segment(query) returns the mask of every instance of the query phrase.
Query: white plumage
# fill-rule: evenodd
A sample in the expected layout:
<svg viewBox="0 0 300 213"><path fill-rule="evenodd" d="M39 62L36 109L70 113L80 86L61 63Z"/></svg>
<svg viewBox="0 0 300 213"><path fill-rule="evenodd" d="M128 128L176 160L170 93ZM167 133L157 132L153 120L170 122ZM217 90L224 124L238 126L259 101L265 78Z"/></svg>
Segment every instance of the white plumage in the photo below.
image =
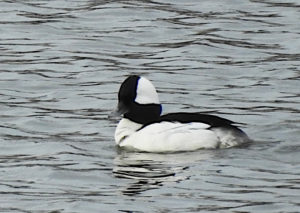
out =
<svg viewBox="0 0 300 213"><path fill-rule="evenodd" d="M143 77L140 77L137 87L136 94L135 102L139 103L140 104L157 104L161 103L159 101L158 95L153 85L150 81Z"/></svg>
<svg viewBox="0 0 300 213"><path fill-rule="evenodd" d="M202 123L194 123L186 124L167 122L154 123L145 127L140 130L139 129L141 126L127 119L122 119L118 125L115 135L116 140L117 144L121 147L125 147L129 149L138 150L149 152L167 152L184 151L188 151L206 148L217 148L219 145L219 138L212 131L207 129L209 125Z"/></svg>

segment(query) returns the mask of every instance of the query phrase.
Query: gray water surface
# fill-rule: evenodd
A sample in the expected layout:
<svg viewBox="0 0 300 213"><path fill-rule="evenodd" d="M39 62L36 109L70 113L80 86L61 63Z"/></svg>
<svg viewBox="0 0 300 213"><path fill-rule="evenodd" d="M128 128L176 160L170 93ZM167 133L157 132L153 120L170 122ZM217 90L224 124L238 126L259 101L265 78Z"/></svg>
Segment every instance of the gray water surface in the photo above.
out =
<svg viewBox="0 0 300 213"><path fill-rule="evenodd" d="M5 0L0 2L0 175L0 212L79 212L256 212L300 212L300 68L300 4L298 0L284 0L150 1L98 1L76 0L71 1ZM118 87L129 74L143 75L151 80L158 90L164 113L180 111L212 113L242 123L242 128L255 141L250 146L223 150L201 150L192 152L160 154L126 152L115 148L113 136L117 121L106 117L116 107Z"/></svg>

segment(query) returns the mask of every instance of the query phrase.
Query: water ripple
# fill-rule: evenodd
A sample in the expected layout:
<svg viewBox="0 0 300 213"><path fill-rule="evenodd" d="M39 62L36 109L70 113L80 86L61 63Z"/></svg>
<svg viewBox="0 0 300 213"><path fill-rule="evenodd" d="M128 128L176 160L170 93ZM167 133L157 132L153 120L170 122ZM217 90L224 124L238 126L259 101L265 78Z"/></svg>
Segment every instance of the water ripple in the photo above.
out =
<svg viewBox="0 0 300 213"><path fill-rule="evenodd" d="M222 1L165 1L156 0L130 1L125 0L115 1L16 1L6 0L0 2L0 52L0 107L1 111L0 132L1 149L0 154L0 212L7 212L137 212L229 212L299 212L299 187L299 111L299 67L300 63L299 46L300 37L299 20L299 2L294 0L285 1L275 0ZM206 112L219 115L238 122L254 141L250 146L224 150L202 150L195 152L171 154L130 153L115 149L113 136L116 120L106 118L116 104L119 85L128 74L146 75L158 89L164 113L175 111Z"/></svg>

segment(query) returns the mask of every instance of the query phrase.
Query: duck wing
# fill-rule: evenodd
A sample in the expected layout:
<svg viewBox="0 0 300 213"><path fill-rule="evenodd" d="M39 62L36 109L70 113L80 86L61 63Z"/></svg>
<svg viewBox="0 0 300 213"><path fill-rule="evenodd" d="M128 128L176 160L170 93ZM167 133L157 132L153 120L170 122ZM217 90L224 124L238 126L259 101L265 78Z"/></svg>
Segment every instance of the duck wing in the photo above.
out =
<svg viewBox="0 0 300 213"><path fill-rule="evenodd" d="M181 112L179 113L171 113L163 115L156 121L154 122L161 122L165 121L174 122L187 123L196 122L208 124L211 128L214 127L226 127L233 126L234 122L230 120L213 115L204 114L198 113L191 113Z"/></svg>

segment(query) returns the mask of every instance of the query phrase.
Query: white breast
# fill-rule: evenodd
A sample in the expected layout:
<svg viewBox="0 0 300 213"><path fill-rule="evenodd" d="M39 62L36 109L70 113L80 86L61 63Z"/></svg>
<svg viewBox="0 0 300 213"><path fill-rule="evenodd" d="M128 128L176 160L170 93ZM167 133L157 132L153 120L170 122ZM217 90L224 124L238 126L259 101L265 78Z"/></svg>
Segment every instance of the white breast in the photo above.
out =
<svg viewBox="0 0 300 213"><path fill-rule="evenodd" d="M137 124L127 119L122 119L117 128L115 136L116 142L120 147L124 147L137 150L149 152L165 152L184 151L188 151L195 150L203 148L217 148L219 145L219 139L216 134L212 131L208 129L209 125L202 123L193 123L185 124L179 123L165 122L155 123L147 126L140 130L137 130L141 127L133 124Z"/></svg>
<svg viewBox="0 0 300 213"><path fill-rule="evenodd" d="M117 145L121 146L120 143L122 142L128 137L133 134L139 129L142 127L142 124L139 124L131 121L128 119L124 118L122 119L121 119L116 129L115 134L115 141Z"/></svg>

